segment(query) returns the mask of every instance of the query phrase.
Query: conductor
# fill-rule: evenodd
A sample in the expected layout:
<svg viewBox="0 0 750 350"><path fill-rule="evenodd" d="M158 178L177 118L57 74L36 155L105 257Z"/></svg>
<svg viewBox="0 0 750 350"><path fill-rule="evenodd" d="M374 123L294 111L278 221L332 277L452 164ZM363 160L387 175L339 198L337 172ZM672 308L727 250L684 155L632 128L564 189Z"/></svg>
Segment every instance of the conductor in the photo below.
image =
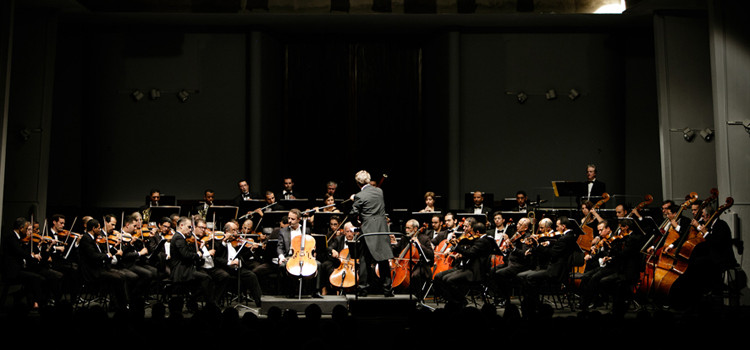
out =
<svg viewBox="0 0 750 350"><path fill-rule="evenodd" d="M377 264L383 285L384 296L393 297L392 282L389 263L389 259L393 258L389 235L366 235L372 233L388 232L383 192L381 189L370 184L371 176L367 171L361 170L355 174L355 180L361 191L352 196L353 203L349 216L358 217L361 223L361 234L365 235L363 241L364 248L360 250L359 280L357 292L361 296L366 296L369 285L369 274L372 270L371 264Z"/></svg>

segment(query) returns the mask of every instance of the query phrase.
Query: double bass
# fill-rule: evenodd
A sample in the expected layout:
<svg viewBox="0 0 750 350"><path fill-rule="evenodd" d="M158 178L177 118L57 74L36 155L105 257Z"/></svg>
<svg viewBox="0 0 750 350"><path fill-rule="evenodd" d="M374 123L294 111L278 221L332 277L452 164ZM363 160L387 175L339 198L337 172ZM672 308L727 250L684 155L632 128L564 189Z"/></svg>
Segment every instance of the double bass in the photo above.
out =
<svg viewBox="0 0 750 350"><path fill-rule="evenodd" d="M686 263L678 260L679 258L675 255L668 254L663 251L663 247L668 246L673 243L679 238L679 234L674 227L670 227L668 232L663 232L662 242L660 244L658 253L656 253L657 260L651 262L653 270L653 280L650 286L655 297L664 297L668 296L673 285L676 281L685 271ZM682 211L696 201L698 197L697 193L692 192L681 206L676 216L679 217ZM661 230L663 231L666 225L662 224Z"/></svg>
<svg viewBox="0 0 750 350"><path fill-rule="evenodd" d="M602 194L602 198L592 207L583 219L581 223L581 228L583 232L577 239L577 243L580 248L585 254L589 254L592 248L592 244L594 237L593 228L588 225L594 220L593 211L599 208L603 205L610 199L610 195L606 192ZM573 266L573 274L583 274L587 264L582 258L583 264L577 266Z"/></svg>

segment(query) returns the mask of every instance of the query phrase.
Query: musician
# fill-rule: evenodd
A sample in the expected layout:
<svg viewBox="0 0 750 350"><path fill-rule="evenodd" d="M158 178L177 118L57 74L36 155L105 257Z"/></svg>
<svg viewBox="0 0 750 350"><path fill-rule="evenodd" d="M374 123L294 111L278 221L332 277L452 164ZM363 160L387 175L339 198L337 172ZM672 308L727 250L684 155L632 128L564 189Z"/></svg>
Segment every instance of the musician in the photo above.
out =
<svg viewBox="0 0 750 350"><path fill-rule="evenodd" d="M563 277L569 273L571 266L570 259L573 253L581 248L577 245L577 238L580 233L574 230L574 225L566 216L562 216L557 219L556 227L556 231L564 232L562 236L556 240L541 242L531 249L530 253L536 256L549 255L549 264L546 268L523 274L518 277L522 278L524 294L529 306L536 308L540 304L539 295L539 290L544 282L552 282L561 281Z"/></svg>
<svg viewBox="0 0 750 350"><path fill-rule="evenodd" d="M484 200L484 196L483 192L479 191L475 191L472 196L473 206L466 208L465 212L470 213L479 214L483 214L488 217L492 210L491 206L485 205Z"/></svg>
<svg viewBox="0 0 750 350"><path fill-rule="evenodd" d="M150 212L150 207L160 206L160 200L161 196L160 194L160 190L154 188L149 191L149 195L148 200L146 204L140 207L138 211L142 214L145 221L151 221Z"/></svg>
<svg viewBox="0 0 750 350"><path fill-rule="evenodd" d="M170 242L172 235L172 220L168 217L161 217L157 223L157 228L146 241L146 246L149 252L147 259L149 265L156 267L157 270L160 277L167 277L171 275L171 271L167 262L169 258Z"/></svg>
<svg viewBox="0 0 750 350"><path fill-rule="evenodd" d="M300 193L294 190L294 180L290 177L285 177L283 180L283 188L281 192L282 198L286 200L293 199L304 198Z"/></svg>
<svg viewBox="0 0 750 350"><path fill-rule="evenodd" d="M122 244L123 255L119 262L119 265L135 274L138 278L133 281L132 292L131 297L137 296L145 298L152 285L156 280L158 273L156 267L149 265L146 261L149 251L142 237L135 239L137 220L133 215L129 215L123 218L122 233L123 237L130 237L130 241L123 240Z"/></svg>
<svg viewBox="0 0 750 350"><path fill-rule="evenodd" d="M720 291L723 286L722 273L731 268L736 267L737 263L732 246L732 234L729 225L723 220L717 217L710 220L717 212L716 208L707 205L702 212L702 221L692 220L691 224L697 232L695 233L702 235L704 241L695 247L690 257L688 268L685 275L690 283L690 286L698 292L711 292Z"/></svg>
<svg viewBox="0 0 750 350"><path fill-rule="evenodd" d="M412 293L421 301L424 296L425 283L431 279L432 271L432 265L434 262L434 252L429 235L425 231L420 229L419 221L410 218L405 225L405 237L398 243L397 251L401 252L411 244L419 244L417 251L419 255L419 260L413 265L408 266L411 270L409 287L412 289ZM408 253L401 258L409 259Z"/></svg>
<svg viewBox="0 0 750 350"><path fill-rule="evenodd" d="M129 300L133 298L135 291L134 289L138 282L138 275L126 267L123 263L125 256L124 246L122 241L121 232L116 231L117 220L111 213L104 216L104 227L102 231L103 236L108 242L106 246L114 257L116 261L112 264L112 271L122 275L125 280L126 285L128 289L128 294Z"/></svg>
<svg viewBox="0 0 750 350"><path fill-rule="evenodd" d="M430 191L426 192L424 196L425 208L422 209L418 212L439 212L440 210L435 208L435 202L436 196L434 192Z"/></svg>
<svg viewBox="0 0 750 350"><path fill-rule="evenodd" d="M218 244L217 253L214 260L215 265L222 268L224 272L221 277L230 277L226 281L228 282L233 279L237 281L239 290L248 290L256 306L261 308L262 304L262 292L258 276L252 270L252 266L245 266L244 261L246 261L248 256L253 254L254 244L239 235L239 229L237 223L230 221L225 224L223 228L226 238L224 244ZM220 286L223 290L229 285ZM215 283L218 280L214 279Z"/></svg>
<svg viewBox="0 0 750 350"><path fill-rule="evenodd" d="M326 194L324 198L324 207L326 208L321 208L317 207L313 208L316 212L327 212L338 213L342 212L340 210L336 208L335 203L335 199L332 195Z"/></svg>
<svg viewBox="0 0 750 350"><path fill-rule="evenodd" d="M331 180L326 183L326 194L329 195L334 196L334 198L339 198L337 197L336 196L336 191L338 186L337 182Z"/></svg>
<svg viewBox="0 0 750 350"><path fill-rule="evenodd" d="M286 262L293 256L294 252L292 248L292 240L296 237L302 235L302 228L301 221L303 217L302 213L299 209L293 208L287 214L289 226L280 229L278 235L277 251L279 266L279 268L283 270L281 274L286 274ZM314 280L314 286L311 295L314 298L322 298L321 290L324 285L321 282L321 273L316 273ZM305 235L311 235L311 230L309 226L305 225ZM316 260L317 267L321 265L320 261Z"/></svg>
<svg viewBox="0 0 750 350"><path fill-rule="evenodd" d="M14 282L18 282L23 285L29 303L33 309L37 309L45 303L46 299L42 286L45 280L43 276L31 270L34 260L37 264L41 259L40 253L33 253L23 240L28 237L29 243L33 244L30 239L32 227L29 221L23 217L19 217L14 220L12 231L3 232L0 247L2 247L2 271L4 283L10 284Z"/></svg>
<svg viewBox="0 0 750 350"><path fill-rule="evenodd" d="M112 267L117 261L117 257L108 251L106 246L102 247L97 241L98 237L103 236L101 229L101 224L94 218L87 220L85 225L86 233L82 235L79 247L79 255L80 269L84 283L95 283L102 280L110 295L114 308L124 308L128 307L129 301L128 290L125 277L121 274L115 271ZM106 236L103 237L106 241Z"/></svg>
<svg viewBox="0 0 750 350"><path fill-rule="evenodd" d="M261 244L258 246L253 246L248 254L246 251L242 258L242 262L244 267L252 271L258 278L262 282L264 278L275 272L278 267L271 261L276 255L276 249L272 253L266 246L267 241L269 238L262 230L256 232L257 236L254 242ZM250 219L246 219L242 224L240 231L241 238L242 237L248 238L254 234L254 222Z"/></svg>
<svg viewBox="0 0 750 350"><path fill-rule="evenodd" d="M238 187L240 192L233 200L235 204L239 206L240 203L244 201L252 200L253 196L250 192L249 184L245 179L238 181Z"/></svg>
<svg viewBox="0 0 750 350"><path fill-rule="evenodd" d="M327 249L329 258L322 261L320 272L322 274L321 279L325 285L330 285L330 274L341 265L340 253L346 249L349 249L348 242L354 241L355 235L355 228L354 224L350 222L346 222L343 226L343 233L334 237L330 242ZM323 292L324 296L327 292L327 287L323 287ZM353 253L349 250L349 256ZM335 288L336 286L331 286Z"/></svg>
<svg viewBox="0 0 750 350"><path fill-rule="evenodd" d="M582 191L582 196L588 200L592 197L599 197L603 195L606 191L606 187L605 183L597 179L598 172L596 166L593 164L588 164L586 170L586 182L584 183L584 187Z"/></svg>
<svg viewBox="0 0 750 350"><path fill-rule="evenodd" d="M458 260L451 269L438 273L433 280L435 291L446 300L446 307L464 307L467 303L465 295L469 283L482 281L489 271L489 256L499 250L492 236L486 235L486 225L468 217L464 223L464 234L460 240L453 237L453 242L455 246L454 252L458 254Z"/></svg>
<svg viewBox="0 0 750 350"><path fill-rule="evenodd" d="M193 236L191 219L186 217L181 217L178 221L176 230L171 240L169 250L170 257L167 261L170 268L170 279L175 283L184 283L192 291L192 296L203 295L205 303L212 304L217 304L210 276L206 273L197 269L197 265L203 257L203 252L196 248L196 243L189 244L186 239ZM191 304L196 301L192 300Z"/></svg>
<svg viewBox="0 0 750 350"><path fill-rule="evenodd" d="M678 233L679 237L671 244L664 248L664 253L673 253L674 251L678 251L686 239L690 229L690 224L691 220L686 217L679 215L680 207L676 203L662 208L666 218L666 225L663 230L665 236L672 228ZM653 245L648 248L649 253L653 252L659 246Z"/></svg>
<svg viewBox="0 0 750 350"><path fill-rule="evenodd" d="M617 272L615 264L610 263L611 257L610 252L613 247L613 243L614 239L612 230L607 220L602 220L597 226L601 243L596 245L596 249L592 249L591 254L587 254L585 257L587 264L585 271L582 276L579 288L581 292L581 309L586 311L592 302L598 303L599 291L599 282L605 277Z"/></svg>
<svg viewBox="0 0 750 350"><path fill-rule="evenodd" d="M531 220L527 217L522 217L516 225L516 232L500 247L502 252L505 257L505 265L494 267L490 273L490 282L493 289L498 297L499 301L506 301L510 298L513 287L521 282L518 276L522 273L528 271L533 271L536 267L536 262L530 251L533 246L531 239Z"/></svg>
<svg viewBox="0 0 750 350"><path fill-rule="evenodd" d="M526 192L522 190L518 190L516 194L516 204L517 204L513 209L513 211L524 212L526 212L530 210L528 203L528 198Z"/></svg>
<svg viewBox="0 0 750 350"><path fill-rule="evenodd" d="M361 234L388 232L388 228L383 191L378 187L371 185L371 177L367 171L361 170L355 174L355 181L361 190L352 197L353 202L349 217L358 217L361 224ZM367 290L369 286L369 273L372 269L371 264L377 264L380 273L384 296L389 297L394 296L392 289L392 283L390 271L389 260L393 258L389 237L385 235L369 235L360 241L366 248L362 250L360 261L358 293L363 296L367 294Z"/></svg>
<svg viewBox="0 0 750 350"><path fill-rule="evenodd" d="M199 203L195 208L194 212L198 213L202 219L203 218L205 221L209 207L213 206L215 197L215 191L211 189L205 189L204 191L203 202Z"/></svg>
<svg viewBox="0 0 750 350"><path fill-rule="evenodd" d="M443 230L443 223L440 216L436 214L431 217L430 222L430 227L426 233L430 238L433 248L439 244L443 240L447 234L447 230Z"/></svg>

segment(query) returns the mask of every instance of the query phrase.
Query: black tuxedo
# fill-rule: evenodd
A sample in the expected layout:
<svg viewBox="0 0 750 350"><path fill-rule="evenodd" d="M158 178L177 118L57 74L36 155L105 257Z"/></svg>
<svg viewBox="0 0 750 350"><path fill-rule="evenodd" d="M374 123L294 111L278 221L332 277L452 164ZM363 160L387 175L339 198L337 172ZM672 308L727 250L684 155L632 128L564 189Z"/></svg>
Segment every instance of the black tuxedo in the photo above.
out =
<svg viewBox="0 0 750 350"><path fill-rule="evenodd" d="M278 233L277 256L288 258L292 256L294 252L291 245L292 241L292 231L291 226L286 226L288 227L281 228ZM315 285L308 288L314 288L315 291L318 291L325 285L321 282L324 274L320 273L322 268L322 264L318 257L320 255L325 256L327 253L325 249L321 247L320 254L318 253L318 248L316 245L316 264L318 270L314 277L314 281ZM280 263L279 266L282 275L288 275L286 265ZM286 280L282 280L283 288L288 289L291 287ZM305 228L305 235L311 235L310 227L306 225ZM302 226L298 227L301 231Z"/></svg>
<svg viewBox="0 0 750 350"><path fill-rule="evenodd" d="M205 302L212 303L216 302L211 283L210 276L206 273L197 269L197 265L201 260L195 245L187 242L184 234L178 231L173 236L170 243L170 256L168 262L170 269L170 277L173 282L180 283L186 283L192 287L196 284L201 293L205 296Z"/></svg>
<svg viewBox="0 0 750 350"><path fill-rule="evenodd" d="M482 235L481 237L470 240L461 240L455 247L454 252L461 254L459 261L454 267L448 270L438 273L433 280L436 292L446 299L447 303L462 306L466 304L465 294L468 287L467 283L482 281L486 275L489 269L489 256L499 250L499 249L493 238L487 235Z"/></svg>
<svg viewBox="0 0 750 350"><path fill-rule="evenodd" d="M582 197L586 198L593 197L599 197L603 195L606 191L606 184L603 182L596 179L590 182L585 180L582 184L582 187L580 191ZM591 189L589 193L589 183L591 183Z"/></svg>
<svg viewBox="0 0 750 350"><path fill-rule="evenodd" d="M78 248L80 269L83 277L84 283L88 283L100 280L104 281L106 287L108 287L115 303L119 306L127 304L128 300L126 280L123 275L116 272L111 268L112 258L107 255L106 248L101 248L90 233L84 233L80 239L79 250Z"/></svg>
<svg viewBox="0 0 750 350"><path fill-rule="evenodd" d="M8 231L3 233L1 244L2 250L2 268L4 281L20 282L26 289L32 302L42 303L44 297L42 290L43 276L26 268L27 263L32 259L30 249L24 248L20 237L13 231Z"/></svg>
<svg viewBox="0 0 750 350"><path fill-rule="evenodd" d="M545 282L557 283L562 281L564 277L569 273L572 265L571 258L576 251L581 251L577 243L578 233L574 230L567 230L560 238L553 240L546 246L540 245L533 249L531 253L537 256L546 255L549 259L549 264L547 268L534 271L528 271L519 275L524 285L524 293L527 299L530 303L527 305L537 306L539 302L539 290Z"/></svg>

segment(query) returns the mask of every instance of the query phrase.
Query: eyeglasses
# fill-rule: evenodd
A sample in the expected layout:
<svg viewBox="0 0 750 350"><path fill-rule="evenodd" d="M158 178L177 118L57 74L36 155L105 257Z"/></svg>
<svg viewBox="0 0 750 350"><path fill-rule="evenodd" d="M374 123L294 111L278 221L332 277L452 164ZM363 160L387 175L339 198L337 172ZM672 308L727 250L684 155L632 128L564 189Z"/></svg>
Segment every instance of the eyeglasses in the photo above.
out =
<svg viewBox="0 0 750 350"><path fill-rule="evenodd" d="M205 229L208 227L206 226L198 226L195 228Z"/></svg>

